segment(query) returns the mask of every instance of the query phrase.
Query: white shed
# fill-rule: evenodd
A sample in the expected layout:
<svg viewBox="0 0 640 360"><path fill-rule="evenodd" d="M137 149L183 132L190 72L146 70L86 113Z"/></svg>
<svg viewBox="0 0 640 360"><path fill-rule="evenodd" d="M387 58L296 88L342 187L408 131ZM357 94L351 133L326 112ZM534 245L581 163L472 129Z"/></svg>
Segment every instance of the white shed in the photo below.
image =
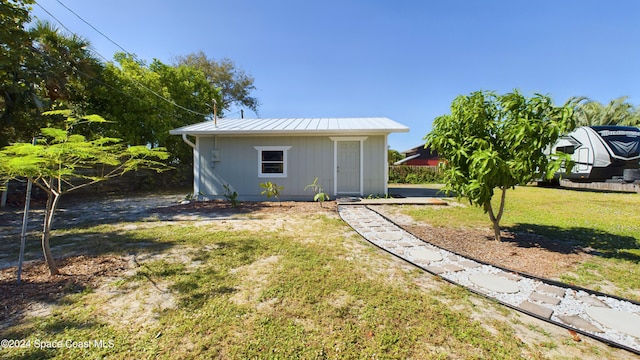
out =
<svg viewBox="0 0 640 360"><path fill-rule="evenodd" d="M313 182L316 177L326 193L332 196L351 196L382 195L387 193L388 170L387 161L387 136L393 132L408 132L410 128L384 117L366 117L360 118L305 118L251 119L225 118L214 121L208 121L171 130L171 135L182 135L184 141L194 149L194 194L199 194L201 199L222 199L225 192L225 185L239 194L238 199L252 201L265 199L260 183L271 182L283 187L280 199L307 200L312 199L313 193L304 190L305 186Z"/></svg>

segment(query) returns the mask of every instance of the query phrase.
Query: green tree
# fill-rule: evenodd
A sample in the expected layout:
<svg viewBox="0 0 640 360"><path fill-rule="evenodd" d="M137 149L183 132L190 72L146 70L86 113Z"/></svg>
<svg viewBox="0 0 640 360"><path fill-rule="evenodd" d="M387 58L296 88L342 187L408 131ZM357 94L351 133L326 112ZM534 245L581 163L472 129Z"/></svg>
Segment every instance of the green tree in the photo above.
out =
<svg viewBox="0 0 640 360"><path fill-rule="evenodd" d="M41 127L62 125L43 122L55 120L49 117L43 118L40 113L53 108L79 107L94 83L92 79L99 75L102 70L102 64L90 54L88 41L75 35L65 34L49 22L37 21L28 31L24 29L24 23L30 20L28 7L18 8L3 3L0 11L3 28L0 32L3 42L2 51L8 51L7 56L2 55L0 75L2 98L0 105L2 112L0 118L0 147L16 141L27 141L37 134ZM15 11L9 13L10 8Z"/></svg>
<svg viewBox="0 0 640 360"><path fill-rule="evenodd" d="M404 157L399 151L391 149L388 149L388 161L389 165L393 165L395 162L400 161Z"/></svg>
<svg viewBox="0 0 640 360"><path fill-rule="evenodd" d="M202 71L186 66L168 66L155 59L149 66L127 54L119 53L114 57L119 65L107 64L102 75L103 85L90 95L88 112L99 113L113 122L99 126L102 135L122 138L126 144L149 144L153 147L160 146L169 149L171 162L190 165L193 158L191 150L179 137L170 136L168 131L174 128L204 121L211 112L211 105L214 100L220 100L219 92L209 83Z"/></svg>
<svg viewBox="0 0 640 360"><path fill-rule="evenodd" d="M36 74L32 71L35 58L31 49L32 41L31 34L25 29L25 25L31 21L29 5L33 4L34 0L0 0L0 147L7 145L13 141L30 139L33 135L32 129L34 122L38 99L33 96L35 84L37 83Z"/></svg>
<svg viewBox="0 0 640 360"><path fill-rule="evenodd" d="M68 110L45 113L49 115L65 115L65 128L41 128L41 137L35 145L31 143L15 143L0 150L0 180L29 179L47 194L47 198L41 243L45 259L51 275L58 274L58 268L52 256L50 246L50 237L54 216L60 197L70 192L140 168L148 168L161 171L167 168L162 161L167 159L168 155L162 148L149 149L145 146L124 146L119 143L119 139L102 137L91 141L73 131L85 124L106 122L101 116L93 115L76 118ZM84 170L100 166L103 170L101 174L94 175Z"/></svg>
<svg viewBox="0 0 640 360"><path fill-rule="evenodd" d="M627 101L628 96L623 96L612 100L606 105L585 97L572 97L568 102L574 109L574 115L577 126L615 125L628 126L638 126L640 123L640 109L635 109L634 106Z"/></svg>
<svg viewBox="0 0 640 360"><path fill-rule="evenodd" d="M63 32L57 27L49 22L38 20L30 30L33 38L33 49L38 59L34 66L34 70L38 75L38 95L45 109L59 109L70 108L82 113L82 108L86 107L86 99L99 83L98 79L102 74L104 67L102 63L91 54L89 41L75 34L68 34ZM45 126L62 126L62 124L48 124ZM50 117L46 117L47 121L51 121Z"/></svg>
<svg viewBox="0 0 640 360"><path fill-rule="evenodd" d="M545 155L544 149L556 141L559 136L569 131L574 127L571 106L555 107L549 97L537 94L531 98L527 98L517 92L498 95L492 92L477 91L467 96L459 96L452 102L450 114L438 117L434 120L433 129L425 138L429 147L437 151L446 160L443 165L444 180L446 184L445 190L453 191L460 197L465 197L474 205L481 206L488 215L492 223L496 241L500 239L500 222L503 213L507 189L526 184L536 178L546 175L551 176L560 166L562 159L558 158L553 159ZM498 209L494 209L491 201L497 188L501 193Z"/></svg>
<svg viewBox="0 0 640 360"><path fill-rule="evenodd" d="M237 68L233 61L229 59L223 59L219 62L208 58L201 50L200 52L176 57L175 61L177 65L183 65L193 67L202 71L206 76L208 81L221 92L221 99L218 104L221 115L225 110L229 110L232 105L247 107L256 113L258 112L259 102L255 97L250 96L251 91L255 90L254 78L246 73L242 70Z"/></svg>

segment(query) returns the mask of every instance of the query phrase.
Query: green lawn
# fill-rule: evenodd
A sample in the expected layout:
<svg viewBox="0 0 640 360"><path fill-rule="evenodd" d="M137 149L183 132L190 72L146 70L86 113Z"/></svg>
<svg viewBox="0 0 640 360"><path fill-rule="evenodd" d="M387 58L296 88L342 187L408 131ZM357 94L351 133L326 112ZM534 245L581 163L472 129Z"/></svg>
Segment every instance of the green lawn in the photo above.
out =
<svg viewBox="0 0 640 360"><path fill-rule="evenodd" d="M219 359L486 359L581 359L624 358L630 354L587 339L576 343L566 330L532 319L409 266L370 245L341 221L335 212L319 210L317 214L286 214L273 218L259 214L246 214L232 220L204 222L186 221L128 223L74 228L55 232L54 245L71 244L77 249L98 254L136 255L141 265L136 272L107 281L105 287L77 292L73 289L52 307L50 315L31 317L0 332L0 338L30 340L30 348L1 349L0 358L15 359L70 358L150 359L208 358ZM43 348L42 342L63 344L59 349ZM77 346L87 342L90 348L67 347L67 341ZM475 210L451 207L452 213L465 212ZM525 189L523 193L531 195L543 189ZM511 227L519 223L510 218Z"/></svg>
<svg viewBox="0 0 640 360"><path fill-rule="evenodd" d="M598 290L603 283L610 282L622 290L619 295L630 295L628 291L640 289L640 195L633 193L618 193L596 192L526 186L507 191L505 211L501 224L503 228L516 232L531 232L551 238L576 243L583 247L589 247L602 254L592 260L579 266L574 273L562 276L563 281ZM445 209L417 208L406 211L416 220L430 223L435 226L472 227L490 227L488 216L479 208L460 201L464 206L450 206Z"/></svg>

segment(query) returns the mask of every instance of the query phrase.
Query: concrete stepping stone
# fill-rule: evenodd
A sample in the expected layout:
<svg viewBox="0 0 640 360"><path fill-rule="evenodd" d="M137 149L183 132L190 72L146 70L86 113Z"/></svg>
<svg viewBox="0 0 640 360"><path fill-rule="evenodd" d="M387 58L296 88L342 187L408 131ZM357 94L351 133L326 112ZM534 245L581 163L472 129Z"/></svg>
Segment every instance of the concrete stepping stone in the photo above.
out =
<svg viewBox="0 0 640 360"><path fill-rule="evenodd" d="M442 261L443 259L442 255L438 252L424 247L418 247L409 251L409 255L416 259L428 261L433 262Z"/></svg>
<svg viewBox="0 0 640 360"><path fill-rule="evenodd" d="M578 298L580 299L579 300L588 305L596 307L608 307L605 303L595 297L591 296L582 296Z"/></svg>
<svg viewBox="0 0 640 360"><path fill-rule="evenodd" d="M553 314L553 310L549 308L527 301L523 301L519 306L519 308L526 311L544 318L550 319L552 314Z"/></svg>
<svg viewBox="0 0 640 360"><path fill-rule="evenodd" d="M506 272L500 272L499 275L500 276L510 280L517 281L518 281L522 278L521 277L515 274Z"/></svg>
<svg viewBox="0 0 640 360"><path fill-rule="evenodd" d="M607 327L611 328L640 339L640 315L629 312L622 311L609 308L597 307L588 307L585 311L587 315L599 323Z"/></svg>
<svg viewBox="0 0 640 360"><path fill-rule="evenodd" d="M466 268L477 268L481 266L482 265L474 261L469 260L465 260L463 261L458 262L458 264Z"/></svg>
<svg viewBox="0 0 640 360"><path fill-rule="evenodd" d="M447 271L441 267L435 266L427 266L423 268L425 269L425 270L431 273L438 275L443 273Z"/></svg>
<svg viewBox="0 0 640 360"><path fill-rule="evenodd" d="M443 268L448 272L457 272L463 270L464 270L464 268L454 264L448 264L443 266Z"/></svg>
<svg viewBox="0 0 640 360"><path fill-rule="evenodd" d="M487 274L473 274L469 276L469 280L476 285L482 288L488 289L496 292L503 293L515 293L519 292L519 285L515 282L497 275Z"/></svg>
<svg viewBox="0 0 640 360"><path fill-rule="evenodd" d="M564 289L546 284L542 284L536 288L536 290L542 292L546 293L560 297L563 297L565 294L565 289Z"/></svg>
<svg viewBox="0 0 640 360"><path fill-rule="evenodd" d="M562 301L559 298L536 292L533 292L529 297L530 300L536 301L552 305L557 305Z"/></svg>
<svg viewBox="0 0 640 360"><path fill-rule="evenodd" d="M403 241L398 241L397 244L398 246L407 248L409 247L413 247L417 245L415 243L410 241L402 240Z"/></svg>
<svg viewBox="0 0 640 360"><path fill-rule="evenodd" d="M389 241L394 241L401 240L404 236L403 232L397 231L399 232L379 232L377 233L377 237L382 240Z"/></svg>
<svg viewBox="0 0 640 360"><path fill-rule="evenodd" d="M576 328L580 329L594 333L602 333L603 331L592 324L588 321L578 316L574 315L569 316L558 316L558 320L559 319L566 324Z"/></svg>

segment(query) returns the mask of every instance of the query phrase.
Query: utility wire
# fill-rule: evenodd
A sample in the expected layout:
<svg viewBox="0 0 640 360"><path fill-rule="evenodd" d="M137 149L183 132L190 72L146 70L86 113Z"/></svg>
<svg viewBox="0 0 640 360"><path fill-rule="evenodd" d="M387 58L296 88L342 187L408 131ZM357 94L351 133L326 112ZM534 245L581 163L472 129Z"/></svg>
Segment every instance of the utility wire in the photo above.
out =
<svg viewBox="0 0 640 360"><path fill-rule="evenodd" d="M161 99L182 110L198 115L205 117L211 116L210 114L206 114L195 111L180 105L156 92L143 84L132 78L129 79L141 88L151 93L155 96ZM63 4L58 0L58 2L68 10L103 36L113 43L127 54L135 58L135 56L128 52L122 47L116 43L82 18ZM36 1L35 3L44 11L61 25L65 30L71 34L76 34L72 31L57 18L49 11ZM113 64L113 62L109 60L104 56L92 47L90 45L89 50L96 54L107 62Z"/></svg>
<svg viewBox="0 0 640 360"><path fill-rule="evenodd" d="M101 35L124 52L131 56L135 56L131 54L121 46L106 35L91 24L87 21L85 20L59 0L57 0L58 3L90 27L95 31Z"/></svg>

